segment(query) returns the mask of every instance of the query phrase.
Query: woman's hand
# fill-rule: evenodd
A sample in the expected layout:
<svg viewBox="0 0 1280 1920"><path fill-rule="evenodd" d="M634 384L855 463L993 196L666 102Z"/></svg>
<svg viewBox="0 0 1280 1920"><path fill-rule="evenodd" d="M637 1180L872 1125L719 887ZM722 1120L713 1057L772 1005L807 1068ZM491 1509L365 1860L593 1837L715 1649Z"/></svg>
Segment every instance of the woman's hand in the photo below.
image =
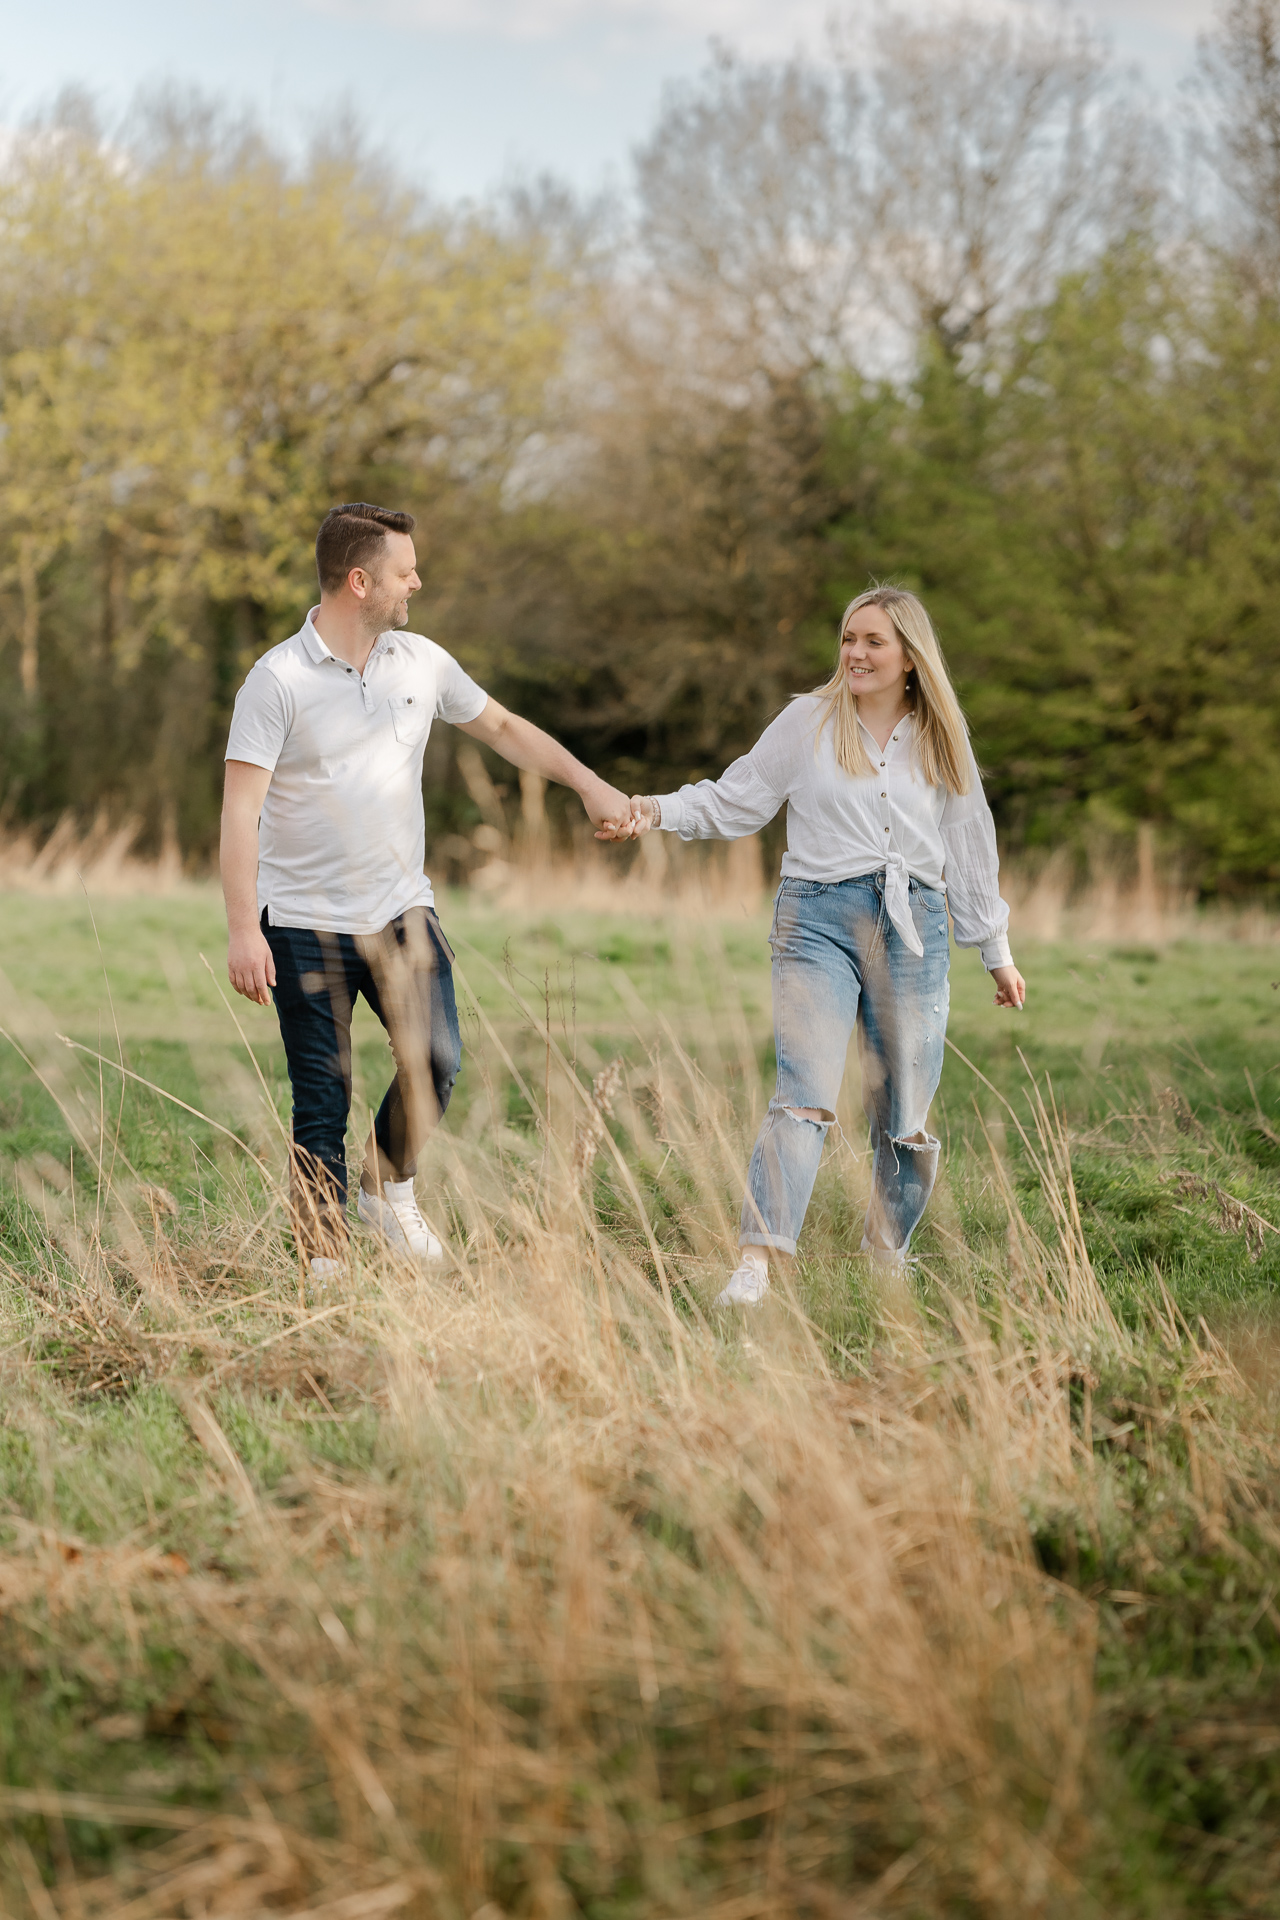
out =
<svg viewBox="0 0 1280 1920"><path fill-rule="evenodd" d="M626 795L595 776L578 791L589 818L597 830L595 836L598 840L615 841L631 839L633 830L630 803Z"/></svg>
<svg viewBox="0 0 1280 1920"><path fill-rule="evenodd" d="M1019 1010L1024 1006L1026 995L1026 984L1017 967L1011 964L992 969L991 976L996 986L995 1003L996 1007L1010 1007Z"/></svg>

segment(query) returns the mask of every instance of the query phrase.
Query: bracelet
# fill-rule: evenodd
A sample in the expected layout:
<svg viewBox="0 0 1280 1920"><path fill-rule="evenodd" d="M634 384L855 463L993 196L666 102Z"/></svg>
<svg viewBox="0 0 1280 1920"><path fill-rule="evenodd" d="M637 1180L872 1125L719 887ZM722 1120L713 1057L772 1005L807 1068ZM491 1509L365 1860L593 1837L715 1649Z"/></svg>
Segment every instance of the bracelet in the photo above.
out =
<svg viewBox="0 0 1280 1920"><path fill-rule="evenodd" d="M660 802L656 796L648 796L649 802L653 810L652 829L661 828L662 814Z"/></svg>

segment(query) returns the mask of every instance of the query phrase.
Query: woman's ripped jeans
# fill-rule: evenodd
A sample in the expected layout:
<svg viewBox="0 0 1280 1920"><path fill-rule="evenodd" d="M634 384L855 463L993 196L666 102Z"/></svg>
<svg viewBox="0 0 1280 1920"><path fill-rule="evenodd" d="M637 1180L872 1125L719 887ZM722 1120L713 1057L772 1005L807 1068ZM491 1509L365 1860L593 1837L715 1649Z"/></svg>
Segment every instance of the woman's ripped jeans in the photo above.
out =
<svg viewBox="0 0 1280 1920"><path fill-rule="evenodd" d="M888 1260L904 1256L935 1182L940 1143L927 1132L927 1117L941 1074L949 999L949 942L945 895L910 880L911 911L925 951L920 958L911 953L885 912L883 873L830 884L785 878L779 891L771 936L777 1087L753 1151L741 1224L740 1242L794 1253L839 1095L850 1036L856 1026L872 1152L872 1190L862 1246Z"/></svg>

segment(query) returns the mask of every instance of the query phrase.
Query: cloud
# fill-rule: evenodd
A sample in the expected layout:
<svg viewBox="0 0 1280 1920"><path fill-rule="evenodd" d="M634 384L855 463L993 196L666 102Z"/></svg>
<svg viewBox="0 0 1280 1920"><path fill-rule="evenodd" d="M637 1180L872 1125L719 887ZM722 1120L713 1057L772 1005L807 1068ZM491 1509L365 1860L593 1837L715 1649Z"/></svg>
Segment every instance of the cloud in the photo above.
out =
<svg viewBox="0 0 1280 1920"><path fill-rule="evenodd" d="M773 45L785 24L788 44L821 30L828 9L821 0L790 0L784 8L763 0L371 0L307 0L313 9L342 17L367 17L371 10L389 23L408 28L518 41L550 40L589 29L705 38L715 34L748 46L763 38Z"/></svg>
<svg viewBox="0 0 1280 1920"><path fill-rule="evenodd" d="M389 25L408 30L514 43L612 42L618 45L704 42L716 36L750 56L785 55L800 46L819 47L833 14L852 24L867 24L875 10L868 0L842 6L829 0L300 0L304 8L336 18L367 23L371 14ZM1167 57L1171 43L1184 41L1189 52L1196 34L1212 24L1215 0L1082 0L1082 13L1104 31L1119 35L1131 52L1140 51L1146 35ZM992 17L1025 15L1029 9L1058 14L1056 0L962 0L970 10ZM907 11L927 11L940 0L906 0ZM941 0L940 11L950 11L948 0Z"/></svg>
<svg viewBox="0 0 1280 1920"><path fill-rule="evenodd" d="M1213 0L1124 0L1124 4L1118 6L1095 3L1091 10L1101 23L1120 22L1130 26L1150 25L1190 39L1212 25L1216 9Z"/></svg>
<svg viewBox="0 0 1280 1920"><path fill-rule="evenodd" d="M371 11L388 23L405 28L514 41L550 41L587 32L623 37L640 36L704 41L715 36L750 54L786 53L801 44L818 45L834 10L830 0L303 0L312 10L343 18L367 20ZM975 11L996 15L1020 10L1017 0L968 0Z"/></svg>

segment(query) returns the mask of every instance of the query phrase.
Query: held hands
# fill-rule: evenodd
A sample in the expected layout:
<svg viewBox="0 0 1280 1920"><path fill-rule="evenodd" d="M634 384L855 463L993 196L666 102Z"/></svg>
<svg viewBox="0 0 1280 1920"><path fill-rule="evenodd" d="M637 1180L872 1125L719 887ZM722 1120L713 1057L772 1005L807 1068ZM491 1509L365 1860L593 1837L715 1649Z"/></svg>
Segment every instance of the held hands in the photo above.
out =
<svg viewBox="0 0 1280 1920"><path fill-rule="evenodd" d="M996 1007L1009 1007L1020 1011L1026 999L1026 984L1017 967L1011 964L992 969L990 975L996 986L994 1003Z"/></svg>
<svg viewBox="0 0 1280 1920"><path fill-rule="evenodd" d="M244 932L232 933L229 940L228 969L230 981L236 992L262 1006L270 1005L270 988L276 984L276 969L269 945L258 926L254 926Z"/></svg>
<svg viewBox="0 0 1280 1920"><path fill-rule="evenodd" d="M628 817L622 826L597 833L596 838L604 840L615 840L638 839L653 828L657 821L656 803L652 797L634 795L628 804Z"/></svg>
<svg viewBox="0 0 1280 1920"><path fill-rule="evenodd" d="M595 838L605 841L625 841L633 836L632 807L625 794L599 779L593 779L592 783L581 791L582 802L590 820L597 830Z"/></svg>
<svg viewBox="0 0 1280 1920"><path fill-rule="evenodd" d="M639 838L652 829L656 823L656 807L653 798L636 795L627 804L627 818L620 824L605 822L605 830L597 831L596 838L601 840L620 841Z"/></svg>

